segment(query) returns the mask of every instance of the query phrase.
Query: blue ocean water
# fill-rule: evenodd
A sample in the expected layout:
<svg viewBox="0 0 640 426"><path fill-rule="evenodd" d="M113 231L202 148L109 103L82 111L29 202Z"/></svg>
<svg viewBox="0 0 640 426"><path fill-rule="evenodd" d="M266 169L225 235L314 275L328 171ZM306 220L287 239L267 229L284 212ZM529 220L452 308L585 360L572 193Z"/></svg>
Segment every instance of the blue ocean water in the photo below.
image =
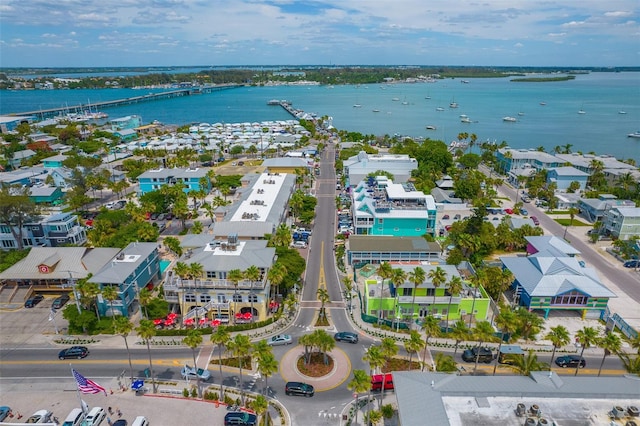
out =
<svg viewBox="0 0 640 426"><path fill-rule="evenodd" d="M291 86L245 87L205 94L110 108L104 111L112 118L135 114L140 115L144 122L158 121L169 124L185 124L199 122L250 122L291 118L281 107L266 105L269 99L287 99L296 108L322 115L332 116L335 128L375 135L395 134L451 141L461 132L477 134L478 141L506 141L512 148L534 148L540 146L551 152L557 146L573 145L570 150L613 155L620 159L633 158L640 164L640 139L627 138L628 134L640 129L640 73L592 73L576 76L575 80L562 82L528 83L510 82L508 78L492 79L442 80L432 83L343 86ZM106 89L100 90L0 91L0 115L138 96L157 90ZM505 115L517 118L516 122L503 122ZM462 123L460 115L466 115L471 123ZM457 103L459 108L449 108L451 102ZM437 130L426 130L426 126L435 126Z"/></svg>

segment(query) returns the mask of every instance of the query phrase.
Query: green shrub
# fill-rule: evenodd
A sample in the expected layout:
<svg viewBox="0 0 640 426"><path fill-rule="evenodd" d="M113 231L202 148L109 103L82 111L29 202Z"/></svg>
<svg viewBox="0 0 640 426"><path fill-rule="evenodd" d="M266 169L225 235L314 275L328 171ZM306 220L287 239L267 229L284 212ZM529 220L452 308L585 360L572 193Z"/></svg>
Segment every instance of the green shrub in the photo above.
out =
<svg viewBox="0 0 640 426"><path fill-rule="evenodd" d="M198 396L198 392L196 387L194 385L191 389L191 397L196 398Z"/></svg>
<svg viewBox="0 0 640 426"><path fill-rule="evenodd" d="M182 390L183 397L188 398L189 396L189 390L187 388L183 388L183 392Z"/></svg>

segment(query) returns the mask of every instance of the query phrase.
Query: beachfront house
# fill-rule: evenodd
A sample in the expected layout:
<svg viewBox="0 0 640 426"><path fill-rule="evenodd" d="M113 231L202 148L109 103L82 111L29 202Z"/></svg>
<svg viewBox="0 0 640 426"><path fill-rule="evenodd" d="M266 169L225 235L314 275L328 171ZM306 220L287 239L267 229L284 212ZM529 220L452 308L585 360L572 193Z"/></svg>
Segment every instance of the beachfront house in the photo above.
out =
<svg viewBox="0 0 640 426"><path fill-rule="evenodd" d="M605 211L603 218L603 227L602 231L605 235L609 235L616 239L627 240L640 236L640 208L636 207L615 207Z"/></svg>
<svg viewBox="0 0 640 426"><path fill-rule="evenodd" d="M433 197L417 190L411 183L395 183L386 176L379 176L374 178L370 177L360 182L352 192L352 214L355 235L402 236L408 237L429 234L435 237L436 215L436 205Z"/></svg>
<svg viewBox="0 0 640 426"><path fill-rule="evenodd" d="M101 316L129 316L138 310L140 290L144 288L153 289L161 280L158 246L158 243L145 243L133 242L123 249L89 278L89 282L98 284L101 290L109 286L114 287L117 291L117 297L114 301L107 300L103 297L97 297L96 302Z"/></svg>
<svg viewBox="0 0 640 426"><path fill-rule="evenodd" d="M360 270L358 280L362 282L363 291L361 295L363 301L362 312L365 321L374 322L380 320L391 326L400 326L407 323L420 322L425 316L434 316L444 323L448 315L450 324L462 318L465 322L483 321L487 318L490 299L481 287L477 288L472 287L462 280L463 288L459 294L452 294L448 292L449 282L455 277L462 279L459 270L453 265L439 264L426 264L417 262L412 264L391 264L393 269L400 268L408 275L418 267L422 268L425 273L425 280L416 287L407 277L402 284L393 283L390 279L383 279L376 275L376 268L366 266ZM444 272L445 282L437 287L433 283L428 273L440 267Z"/></svg>
<svg viewBox="0 0 640 426"><path fill-rule="evenodd" d="M211 181L207 174L209 169L205 168L173 168L169 169L165 168L160 168L147 171L138 176L139 189L138 194L140 196L148 192L157 190L166 185L183 184L183 191L186 193L203 190L207 193L210 191L212 186Z"/></svg>
<svg viewBox="0 0 640 426"><path fill-rule="evenodd" d="M178 269L168 270L163 288L165 298L170 304L179 308L183 315L183 319L199 319L204 318L217 319L224 323L252 322L266 320L269 310L270 283L267 278L268 271L275 261L276 257L275 247L267 247L267 240L242 241L233 236L224 241L210 239L209 242L200 247L188 249L180 261L188 265L197 264L202 266L203 274L198 278L192 278L188 275L181 275ZM236 270L244 271L253 266L259 270L259 277L256 281L243 278L236 282L229 275L229 271Z"/></svg>
<svg viewBox="0 0 640 426"><path fill-rule="evenodd" d="M513 274L514 278L512 285L518 305L523 306L530 310L543 310L545 319L553 311L567 310L580 312L583 318L600 318L601 313L606 310L609 299L617 296L602 283L594 269L584 266L575 256L580 252L558 237L526 237L528 244L527 251L529 255L525 257L517 256L504 256L500 258L504 268L509 270Z"/></svg>

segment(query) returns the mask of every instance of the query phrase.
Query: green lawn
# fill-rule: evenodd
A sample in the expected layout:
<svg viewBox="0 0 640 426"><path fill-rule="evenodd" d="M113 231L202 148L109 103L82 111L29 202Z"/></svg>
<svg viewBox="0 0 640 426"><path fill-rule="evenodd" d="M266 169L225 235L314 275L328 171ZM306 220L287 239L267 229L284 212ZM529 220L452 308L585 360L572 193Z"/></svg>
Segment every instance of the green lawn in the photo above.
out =
<svg viewBox="0 0 640 426"><path fill-rule="evenodd" d="M572 222L570 218L558 218L554 220L562 226L586 226L590 227L593 225L574 218Z"/></svg>

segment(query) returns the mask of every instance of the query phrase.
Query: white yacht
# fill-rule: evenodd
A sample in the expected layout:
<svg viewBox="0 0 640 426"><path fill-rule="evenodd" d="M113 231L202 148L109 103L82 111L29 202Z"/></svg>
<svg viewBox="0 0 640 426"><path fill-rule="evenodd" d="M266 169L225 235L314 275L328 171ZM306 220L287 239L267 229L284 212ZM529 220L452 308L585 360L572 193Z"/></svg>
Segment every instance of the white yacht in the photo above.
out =
<svg viewBox="0 0 640 426"><path fill-rule="evenodd" d="M633 138L640 138L640 130L639 130L637 131L636 131L627 135L628 137Z"/></svg>
<svg viewBox="0 0 640 426"><path fill-rule="evenodd" d="M515 122L518 120L514 117L506 116L507 117L503 117L503 121L508 122Z"/></svg>

